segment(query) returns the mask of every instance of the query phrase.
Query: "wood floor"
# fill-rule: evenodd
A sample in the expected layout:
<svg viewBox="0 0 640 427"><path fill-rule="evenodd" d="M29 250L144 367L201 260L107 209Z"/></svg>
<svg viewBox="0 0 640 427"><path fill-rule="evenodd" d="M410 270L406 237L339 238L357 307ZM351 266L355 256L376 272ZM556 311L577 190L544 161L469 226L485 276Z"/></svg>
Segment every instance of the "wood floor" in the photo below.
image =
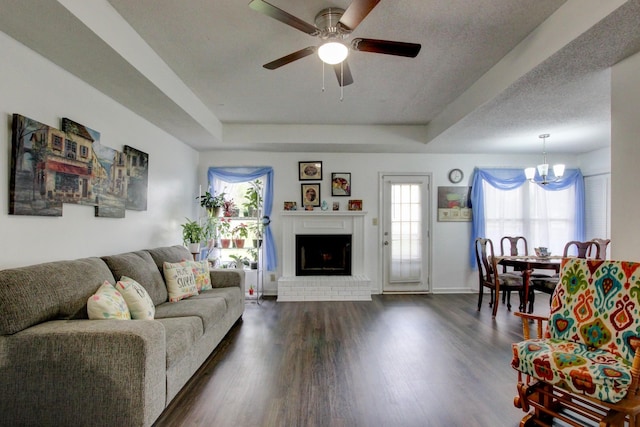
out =
<svg viewBox="0 0 640 427"><path fill-rule="evenodd" d="M156 426L201 426L230 427L269 426L365 427L376 426L480 426L485 427L516 426L525 414L514 406L516 374L510 366L511 354L510 344L521 339L520 321L501 304L495 321L486 302L481 312L476 311L477 295L373 295L373 302L277 302L270 298L258 305L248 301L243 320L233 328L213 354L156 422Z"/></svg>

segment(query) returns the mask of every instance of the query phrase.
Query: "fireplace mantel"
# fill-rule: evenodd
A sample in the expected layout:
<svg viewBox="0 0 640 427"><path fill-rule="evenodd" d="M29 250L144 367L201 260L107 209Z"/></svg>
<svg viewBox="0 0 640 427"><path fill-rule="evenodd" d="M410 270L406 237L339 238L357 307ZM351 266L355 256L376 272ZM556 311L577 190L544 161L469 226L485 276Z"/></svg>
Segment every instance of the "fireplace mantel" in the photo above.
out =
<svg viewBox="0 0 640 427"><path fill-rule="evenodd" d="M282 229L283 255L282 263L283 275L278 281L278 301L337 300L371 300L370 280L365 276L365 263L364 252L365 244L364 221L367 213L363 211L284 211L281 215L283 225ZM352 235L352 276L295 276L295 252L296 248L295 239L297 234L304 234L309 235L348 234Z"/></svg>

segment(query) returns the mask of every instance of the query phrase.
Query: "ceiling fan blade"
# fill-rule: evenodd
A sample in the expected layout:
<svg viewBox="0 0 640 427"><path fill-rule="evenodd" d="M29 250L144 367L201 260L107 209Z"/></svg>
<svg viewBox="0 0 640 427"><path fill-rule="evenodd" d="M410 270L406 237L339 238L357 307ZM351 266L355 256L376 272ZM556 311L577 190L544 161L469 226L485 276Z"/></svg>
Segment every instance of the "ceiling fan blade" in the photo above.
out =
<svg viewBox="0 0 640 427"><path fill-rule="evenodd" d="M311 46L285 56L263 65L264 68L268 69L273 70L290 63L294 61L305 57L315 53L317 48L315 46Z"/></svg>
<svg viewBox="0 0 640 427"><path fill-rule="evenodd" d="M308 34L315 36L319 31L315 26L304 21L278 8L263 0L253 0L248 4L253 10L257 11Z"/></svg>
<svg viewBox="0 0 640 427"><path fill-rule="evenodd" d="M408 57L416 57L421 49L421 45L419 44L382 40L361 38L357 38L352 41L352 48L357 51L360 51L376 53L392 55Z"/></svg>
<svg viewBox="0 0 640 427"><path fill-rule="evenodd" d="M346 86L352 84L353 80L350 69L346 60L341 63L333 65L334 70L340 86Z"/></svg>
<svg viewBox="0 0 640 427"><path fill-rule="evenodd" d="M340 19L339 23L352 31L359 25L370 12L379 2L381 0L353 0L351 4L349 5Z"/></svg>

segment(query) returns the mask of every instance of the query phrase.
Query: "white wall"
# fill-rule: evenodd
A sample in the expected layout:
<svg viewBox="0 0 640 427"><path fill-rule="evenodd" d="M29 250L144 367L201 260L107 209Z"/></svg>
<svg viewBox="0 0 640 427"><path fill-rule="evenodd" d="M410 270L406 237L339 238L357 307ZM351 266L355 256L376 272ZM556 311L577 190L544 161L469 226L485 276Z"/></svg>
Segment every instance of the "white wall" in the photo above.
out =
<svg viewBox="0 0 640 427"><path fill-rule="evenodd" d="M197 190L196 166L198 162L198 153L47 60L0 32L0 55L2 59L2 75L0 79L0 114L5 125L0 128L0 149L3 154L0 181L0 269L56 260L105 255L158 246L181 243L181 224L186 216L195 215ZM140 212L127 210L125 219L95 218L93 207L64 204L62 217L16 216L8 214L8 197L11 144L11 115L17 113L59 129L62 117L67 117L100 132L102 144L118 150L127 144L149 154L148 211Z"/></svg>
<svg viewBox="0 0 640 427"><path fill-rule="evenodd" d="M436 207L437 186L452 186L447 177L449 170L455 167L462 169L465 176L462 185L469 185L474 167L523 167L540 162L540 155L525 156L521 155L508 156L457 154L357 154L238 152L201 152L198 176L204 189L207 185L206 170L212 166L272 166L274 170L274 206L272 218L272 225L279 257L282 253L280 248L281 230L280 214L284 201L297 201L301 206L300 187L297 170L299 161L323 161L323 179L321 183L321 198L331 205L333 201L339 201L342 209L346 209L347 197L330 197L330 172L350 172L352 176L352 199L363 199L363 210L367 211L366 224L366 240L367 275L372 281L373 291L377 293L381 288L378 265L380 235L378 227L373 225L373 220L379 217L378 205L379 189L378 180L379 172L418 172L431 173L433 178L431 219L432 241L431 263L432 267L432 291L437 292L466 292L477 287L477 272L470 269L468 252L471 223L437 222ZM577 160L574 156L554 156L553 161L564 162L570 167L575 167ZM276 291L276 284L271 281L268 273L265 280L265 290L273 295Z"/></svg>
<svg viewBox="0 0 640 427"><path fill-rule="evenodd" d="M612 128L611 161L612 168L611 179L611 214L612 258L634 261L640 261L640 199L638 195L638 183L640 183L640 150L639 146L640 122L640 54L636 54L612 67Z"/></svg>

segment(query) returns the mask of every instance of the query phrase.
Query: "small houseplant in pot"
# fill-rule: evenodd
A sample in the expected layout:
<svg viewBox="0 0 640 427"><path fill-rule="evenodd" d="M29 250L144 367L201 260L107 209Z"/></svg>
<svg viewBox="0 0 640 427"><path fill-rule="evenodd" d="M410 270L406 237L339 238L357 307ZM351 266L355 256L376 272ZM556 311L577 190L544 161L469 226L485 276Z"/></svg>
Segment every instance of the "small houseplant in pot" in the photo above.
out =
<svg viewBox="0 0 640 427"><path fill-rule="evenodd" d="M189 249L190 253L199 253L200 242L204 239L204 230L202 226L196 221L186 218L187 222L181 225L183 230L183 242Z"/></svg>
<svg viewBox="0 0 640 427"><path fill-rule="evenodd" d="M244 196L244 201L242 205L247 212L249 217L253 217L257 216L259 209L262 204L262 181L258 179L249 183L250 185L247 189Z"/></svg>
<svg viewBox="0 0 640 427"><path fill-rule="evenodd" d="M252 234L253 238L253 247L257 248L261 246L262 242L263 234L263 225L259 222L252 222L248 227L250 233Z"/></svg>
<svg viewBox="0 0 640 427"><path fill-rule="evenodd" d="M225 199L225 193L223 192L216 196L214 196L208 191L203 195L200 196L196 199L200 199L200 206L206 208L207 212L210 217L216 217L220 215L220 210L224 207Z"/></svg>
<svg viewBox="0 0 640 427"><path fill-rule="evenodd" d="M222 248L229 248L231 245L231 227L230 220L221 217L217 222L217 229L221 244Z"/></svg>
<svg viewBox="0 0 640 427"><path fill-rule="evenodd" d="M234 241L235 248L244 248L245 239L248 237L248 229L246 224L241 223L235 227L232 231L232 237Z"/></svg>

